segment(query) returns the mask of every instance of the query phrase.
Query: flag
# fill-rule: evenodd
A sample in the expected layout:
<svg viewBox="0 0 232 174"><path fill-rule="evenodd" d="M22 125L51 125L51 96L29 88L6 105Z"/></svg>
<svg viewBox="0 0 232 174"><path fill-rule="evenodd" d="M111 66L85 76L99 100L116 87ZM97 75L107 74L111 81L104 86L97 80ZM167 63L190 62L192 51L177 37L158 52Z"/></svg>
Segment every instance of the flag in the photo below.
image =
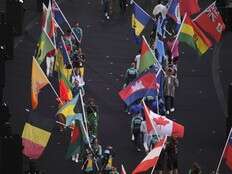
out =
<svg viewBox="0 0 232 174"><path fill-rule="evenodd" d="M70 116L66 118L66 122L65 126L67 127L71 125L75 120L80 120L82 118L82 114L80 113L75 114L77 115Z"/></svg>
<svg viewBox="0 0 232 174"><path fill-rule="evenodd" d="M59 43L59 47L61 52L63 56L63 60L65 65L67 65L71 63L69 55L67 51L63 37L61 35L61 42Z"/></svg>
<svg viewBox="0 0 232 174"><path fill-rule="evenodd" d="M73 97L72 93L73 85L70 81L70 73L66 73L69 71L65 68L63 61L63 57L60 50L58 50L58 52L56 56L55 70L58 72L59 90L59 94L60 100L64 103L71 100Z"/></svg>
<svg viewBox="0 0 232 174"><path fill-rule="evenodd" d="M37 60L40 65L44 60L48 52L53 51L51 50L55 49L55 47L52 42L48 35L44 29L42 29L42 33L41 34L40 39L37 45L37 49L35 57Z"/></svg>
<svg viewBox="0 0 232 174"><path fill-rule="evenodd" d="M134 1L132 5L133 5L132 22L132 28L134 31L136 36L139 36L149 21L151 17L137 4Z"/></svg>
<svg viewBox="0 0 232 174"><path fill-rule="evenodd" d="M65 25L69 27L71 29L70 25L67 20L65 16L64 16L57 3L55 0L52 0L52 12L55 19L55 20L59 26L61 26Z"/></svg>
<svg viewBox="0 0 232 174"><path fill-rule="evenodd" d="M123 165L121 165L121 173L119 174L126 174L126 173L125 169Z"/></svg>
<svg viewBox="0 0 232 174"><path fill-rule="evenodd" d="M198 0L180 0L180 12L181 16L184 16L186 12L188 16L190 16L199 12L200 12L200 8L198 4Z"/></svg>
<svg viewBox="0 0 232 174"><path fill-rule="evenodd" d="M165 50L163 41L161 41L158 37L157 39L156 46L155 50L156 49L158 53L158 60L161 65L163 60L163 59L165 56Z"/></svg>
<svg viewBox="0 0 232 174"><path fill-rule="evenodd" d="M75 122L75 124L73 129L71 133L71 137L70 141L66 154L66 159L69 159L73 155L80 154L83 146L84 144L84 132L83 132L84 130L83 123L82 119L77 119Z"/></svg>
<svg viewBox="0 0 232 174"><path fill-rule="evenodd" d="M65 117L67 118L69 116L75 116L76 114L74 111L74 109L78 101L79 97L80 94L77 94L73 99L65 104L57 111L56 115L61 114Z"/></svg>
<svg viewBox="0 0 232 174"><path fill-rule="evenodd" d="M180 7L179 0L172 0L170 3L168 10L167 15L173 19L176 23L180 25L181 23L180 11Z"/></svg>
<svg viewBox="0 0 232 174"><path fill-rule="evenodd" d="M47 12L47 8L45 4L43 2L43 6L41 18L41 28L44 28L46 20Z"/></svg>
<svg viewBox="0 0 232 174"><path fill-rule="evenodd" d="M211 41L210 41L200 29L201 28L198 28L196 24L194 24L192 20L187 16L185 16L187 17L183 20L182 25L180 29L180 33L178 37L179 40L186 43L191 47L197 50L199 54L200 55L204 54L212 45Z"/></svg>
<svg viewBox="0 0 232 174"><path fill-rule="evenodd" d="M132 173L133 174L135 174L145 172L151 168L156 166L160 154L166 141L166 137L163 139L162 139L155 144L155 146L147 155L134 170Z"/></svg>
<svg viewBox="0 0 232 174"><path fill-rule="evenodd" d="M226 149L224 154L224 158L228 167L232 170L232 130L231 128L230 133L228 137L228 142L226 146Z"/></svg>
<svg viewBox="0 0 232 174"><path fill-rule="evenodd" d="M122 100L129 106L130 105L137 100L142 98L146 96L156 96L158 87L156 83L156 77L154 73L148 72L147 72L132 82L126 87L119 92L119 95Z"/></svg>
<svg viewBox="0 0 232 174"><path fill-rule="evenodd" d="M141 73L145 70L148 69L148 68L156 63L156 59L153 53L144 37L143 36L143 40L141 46L141 56L140 60L139 73Z"/></svg>
<svg viewBox="0 0 232 174"><path fill-rule="evenodd" d="M23 150L23 154L32 159L38 159L42 154L44 150L47 145L51 135L51 132L54 126L54 121L46 118L41 117L41 116L37 114L39 113L33 112L29 115L28 121L25 123L22 135L22 145L24 146Z"/></svg>
<svg viewBox="0 0 232 174"><path fill-rule="evenodd" d="M38 95L41 89L48 84L49 84L49 82L46 76L35 59L33 56L32 63L32 67L31 84L31 95L32 109L36 109L38 105Z"/></svg>
<svg viewBox="0 0 232 174"><path fill-rule="evenodd" d="M49 0L49 3L46 14L46 18L44 26L45 31L51 39L55 34L55 24L52 13L51 3Z"/></svg>
<svg viewBox="0 0 232 174"><path fill-rule="evenodd" d="M164 116L159 115L153 112L149 109L148 108L148 113L150 113L150 117L153 119L155 128L159 136L160 135L161 137L166 136L172 136L180 138L183 138L184 134L184 126L173 121L169 119Z"/></svg>
<svg viewBox="0 0 232 174"><path fill-rule="evenodd" d="M221 16L216 6L216 1L213 3L199 15L193 20L201 29L210 34L210 36L216 40L218 42L219 42L223 31L225 30L225 25Z"/></svg>
<svg viewBox="0 0 232 174"><path fill-rule="evenodd" d="M144 113L146 124L148 134L154 133L155 129L155 127L154 122L150 116L150 111L146 105L144 101L143 100L144 112Z"/></svg>

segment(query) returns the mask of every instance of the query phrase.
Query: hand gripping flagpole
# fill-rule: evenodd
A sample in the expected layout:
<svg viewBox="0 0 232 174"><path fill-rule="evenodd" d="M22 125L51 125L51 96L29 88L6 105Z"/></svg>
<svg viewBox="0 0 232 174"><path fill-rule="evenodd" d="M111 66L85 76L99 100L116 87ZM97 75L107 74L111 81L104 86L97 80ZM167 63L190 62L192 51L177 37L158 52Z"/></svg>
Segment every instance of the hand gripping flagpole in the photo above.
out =
<svg viewBox="0 0 232 174"><path fill-rule="evenodd" d="M230 133L229 134L225 145L221 156L216 170L216 174L219 174L219 169L224 155L226 148L227 145L229 141L232 131L232 127L231 126Z"/></svg>

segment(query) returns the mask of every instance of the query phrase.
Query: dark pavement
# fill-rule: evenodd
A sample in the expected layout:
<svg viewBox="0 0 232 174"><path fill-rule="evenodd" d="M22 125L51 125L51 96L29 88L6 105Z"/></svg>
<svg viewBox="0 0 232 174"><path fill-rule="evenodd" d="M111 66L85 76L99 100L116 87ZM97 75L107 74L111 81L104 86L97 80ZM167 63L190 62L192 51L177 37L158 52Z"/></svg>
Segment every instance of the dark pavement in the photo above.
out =
<svg viewBox="0 0 232 174"><path fill-rule="evenodd" d="M95 98L100 109L100 119L99 136L100 142L104 147L112 144L116 152L115 164L119 168L122 162L129 174L145 155L142 153L137 153L133 145L130 141L130 119L128 115L123 112L123 105L117 94L122 86L124 73L133 58L136 54L136 49L130 35L130 28L131 14L129 10L125 15L120 15L119 6L116 2L113 17L110 21L104 21L100 1L93 0L64 0L60 6L71 25L76 21L79 21L84 31L84 38L82 47L87 56L86 91L88 96ZM232 33L226 33L221 43L217 44L211 49L203 57L199 57L196 52L187 46L182 44L181 49L182 54L178 66L178 76L180 84L175 101L176 105L176 110L174 118L178 122L185 125L185 134L184 139L180 141L179 156L180 173L186 173L192 162L196 161L201 165L203 172L207 174L216 169L225 141L225 107L227 96L227 89L228 85L232 80L232 58L230 42L232 38ZM12 126L15 133L21 134L25 120L28 115L24 108L29 108L30 104L30 89L31 61L40 32L39 21L38 14L35 13L35 4L28 3L28 10L26 11L25 26L27 32L21 37L16 39L15 57L14 60L6 62L6 76L5 99L8 103L12 114ZM57 130L54 130L52 137L44 153L38 163L40 169L45 171L46 174L61 174L66 173L70 174L79 173L80 167L69 160L65 160L64 158L67 147L67 142L64 144L58 144L62 138ZM40 94L40 112L48 117L55 118L56 108L56 98L50 87L46 87ZM221 174L230 174L224 162L221 164ZM140 3L143 7L149 7L147 11L151 14L150 9L154 6L149 6L150 2ZM55 85L54 79L52 82Z"/></svg>

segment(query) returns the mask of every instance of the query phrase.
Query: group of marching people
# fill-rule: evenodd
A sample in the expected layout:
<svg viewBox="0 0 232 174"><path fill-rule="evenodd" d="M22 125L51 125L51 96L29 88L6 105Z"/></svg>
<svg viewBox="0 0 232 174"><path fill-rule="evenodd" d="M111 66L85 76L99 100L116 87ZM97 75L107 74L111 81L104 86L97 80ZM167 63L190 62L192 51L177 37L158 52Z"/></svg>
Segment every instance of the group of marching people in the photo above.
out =
<svg viewBox="0 0 232 174"><path fill-rule="evenodd" d="M99 113L99 109L95 102L94 98L87 98L88 94L85 94L85 84L84 77L86 57L81 48L81 41L83 33L82 29L80 27L78 21L71 31L70 28L64 36L65 49L66 49L70 60L65 65L64 69L69 73L68 79L71 84L72 88L72 95L74 96L78 95L81 89L84 102L84 111L82 111L86 113L87 126L88 142L84 142L81 148L81 153L73 154L71 160L77 163L81 162L81 170L86 174L102 173L103 174L118 174L116 167L113 166L113 160L115 153L112 146L108 146L103 150L101 146L98 141L98 135L97 131L98 129ZM54 51L48 53L46 58L47 66L47 77L53 77L53 69L54 63L52 63L51 59L54 59L57 51L53 50ZM67 98L60 96L64 104L71 100ZM75 121L72 122L74 123L70 126L72 130L71 133L71 137L74 133L74 129ZM59 120L65 123L65 118L59 117ZM60 131L64 132L64 127L61 125ZM73 36L72 32L75 32L76 36ZM64 106L60 102L60 107Z"/></svg>
<svg viewBox="0 0 232 174"><path fill-rule="evenodd" d="M165 5L163 1L154 8L153 13L157 21L161 18L163 18L163 26L165 29L162 34L156 31L157 27L155 25L152 31L150 37L150 46L153 50L156 57L160 57L159 53L155 48L156 41L158 39L163 41L165 46L165 56L158 60L160 65L162 68L162 72L158 72L160 77L159 78L159 91L157 97L151 96L146 96L142 99L140 99L129 106L126 107L126 112L132 117L131 122L131 140L135 145L137 151L139 152L143 149L147 153L154 148L154 146L158 140L158 134L154 132L152 135L148 133L145 119L144 114L144 107L141 100L143 100L149 108L154 112L167 117L172 118L175 110L174 104L175 90L179 86L179 82L177 76L177 65L179 56L178 47L178 43L175 39L176 33L175 29L172 24L173 23L172 19L165 15L165 11L167 11L167 7ZM171 174L178 174L178 142L177 137L168 137L165 146L161 152L158 162L156 166L155 171L160 174L167 170ZM135 80L139 75L139 68L140 64L141 50L139 50L138 53L132 61L131 66L127 70L125 75L125 79L124 88L131 82ZM157 73L156 67L150 67L149 70L154 69L155 73ZM172 51L172 47L174 42L175 41L175 46Z"/></svg>

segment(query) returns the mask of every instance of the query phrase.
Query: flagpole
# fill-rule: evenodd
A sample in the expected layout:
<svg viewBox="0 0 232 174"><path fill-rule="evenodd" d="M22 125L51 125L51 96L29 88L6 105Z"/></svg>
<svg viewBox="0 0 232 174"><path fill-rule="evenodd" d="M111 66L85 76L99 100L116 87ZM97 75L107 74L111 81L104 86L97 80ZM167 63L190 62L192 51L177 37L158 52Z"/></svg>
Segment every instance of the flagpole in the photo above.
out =
<svg viewBox="0 0 232 174"><path fill-rule="evenodd" d="M162 148L161 153L162 151L167 139L167 136L165 136L164 142ZM153 174L153 173L155 169L156 165L154 165L152 169L151 174Z"/></svg>
<svg viewBox="0 0 232 174"><path fill-rule="evenodd" d="M34 57L33 55L33 58L41 72L42 72L42 74L44 77L48 82L48 83L57 97L61 104L64 104L57 93L53 86L47 77L44 73L37 61Z"/></svg>
<svg viewBox="0 0 232 174"><path fill-rule="evenodd" d="M166 74L165 71L164 71L162 66L159 62L154 54L153 50L152 50L147 42L145 36L144 38L144 34L142 37L148 46L148 47L154 58L160 67L164 74Z"/></svg>
<svg viewBox="0 0 232 174"><path fill-rule="evenodd" d="M57 8L58 8L62 15L65 21L72 32L79 43L80 43L80 42L76 35L72 29L72 28L68 21L59 7L56 1L54 0L53 2L55 3Z"/></svg>
<svg viewBox="0 0 232 174"><path fill-rule="evenodd" d="M80 96L82 108L84 121L87 133L88 133L88 129L86 117L84 105L82 92L80 88L79 90Z"/></svg>
<svg viewBox="0 0 232 174"><path fill-rule="evenodd" d="M222 160L223 157L226 149L226 147L230 138L232 131L232 126L229 133L229 134L227 138L227 140L225 145L221 156L216 170L216 174L218 174L219 170Z"/></svg>
<svg viewBox="0 0 232 174"><path fill-rule="evenodd" d="M204 12L214 4L217 2L215 1L210 5L197 16L193 19L193 21L197 20L203 13L206 13Z"/></svg>
<svg viewBox="0 0 232 174"><path fill-rule="evenodd" d="M68 60L70 64L74 75L76 76L76 74L74 70L73 65L70 59L69 55L65 46L65 44L62 36L61 35L61 40L64 47L64 49L66 53L67 57L68 55Z"/></svg>
<svg viewBox="0 0 232 174"><path fill-rule="evenodd" d="M182 28L186 17L187 17L187 13L185 13L185 14L182 21L181 25L177 34L174 42L172 46L171 51L172 52L175 46L177 41Z"/></svg>
<svg viewBox="0 0 232 174"><path fill-rule="evenodd" d="M155 131L155 133L159 141L160 141L160 138L154 124L152 123L154 122L151 122L153 127ZM144 101L144 97L142 101L143 102L144 108L148 114L150 114L147 109L147 107ZM152 119L152 121L153 121L153 120Z"/></svg>

